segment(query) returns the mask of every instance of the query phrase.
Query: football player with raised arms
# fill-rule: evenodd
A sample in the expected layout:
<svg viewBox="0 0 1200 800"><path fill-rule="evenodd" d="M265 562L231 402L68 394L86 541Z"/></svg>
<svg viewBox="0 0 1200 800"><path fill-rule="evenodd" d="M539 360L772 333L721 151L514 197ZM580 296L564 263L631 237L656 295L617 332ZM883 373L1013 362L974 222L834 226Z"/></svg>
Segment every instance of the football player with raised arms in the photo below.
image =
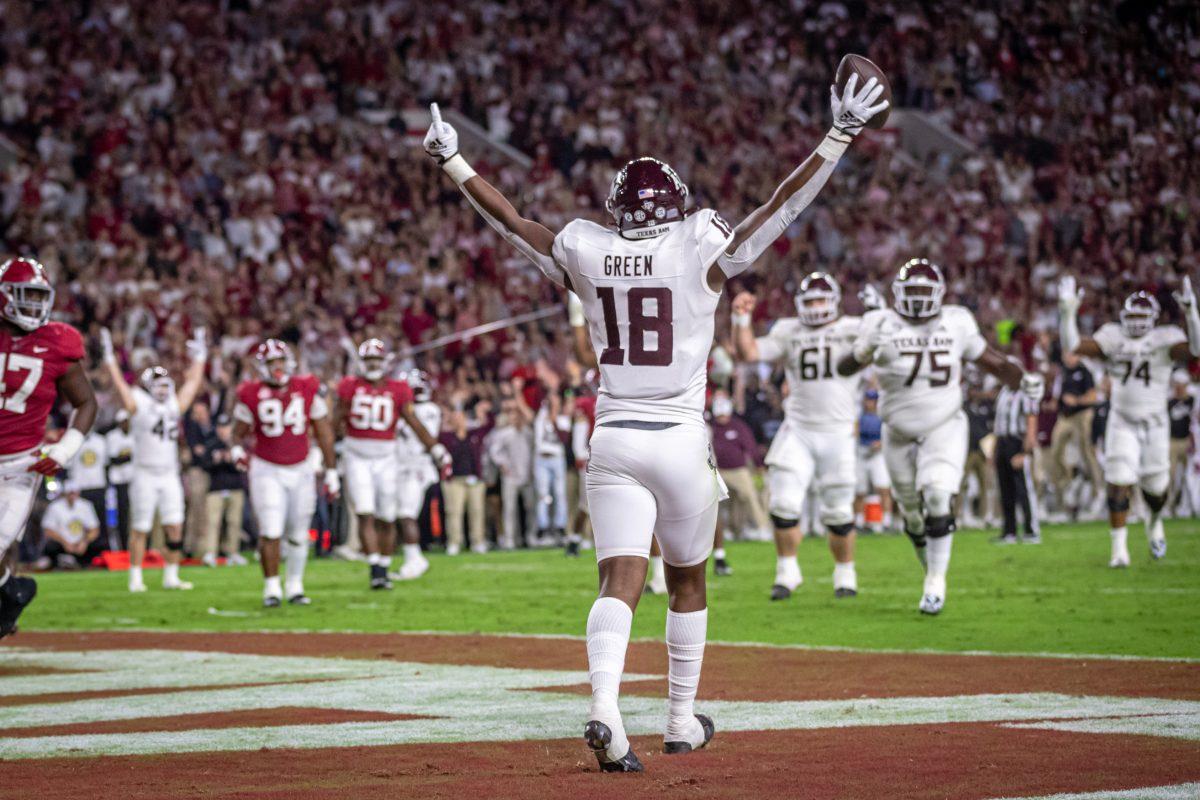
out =
<svg viewBox="0 0 1200 800"><path fill-rule="evenodd" d="M424 147L491 226L532 261L554 283L579 295L601 375L586 481L601 587L587 620L587 646L592 695L584 736L604 772L640 771L642 767L627 738L617 702L633 614L644 586L652 536L658 540L666 567L669 595L665 637L669 656L669 700L663 747L667 753L685 753L704 746L715 732L710 718L693 713L707 631L705 571L719 502L725 493L712 461L704 410L708 358L714 336L714 317L726 279L746 270L813 200L858 132L889 103L878 100L885 88L873 77L860 88L855 74L841 92L831 87L834 124L818 147L776 190L770 199L733 229L714 210L687 208L688 190L674 169L653 157L631 160L613 178L606 205L612 223L606 226L578 218L556 233L520 215L508 200L476 173L458 151L457 132L441 119L435 104Z"/></svg>
<svg viewBox="0 0 1200 800"><path fill-rule="evenodd" d="M841 375L851 375L873 363L879 383L884 456L906 531L926 572L918 608L923 614L936 615L944 608L946 581L955 524L951 501L960 488L968 450L968 422L963 410L962 361L971 360L1006 384L1039 402L1045 386L1037 373L1025 374L1018 364L987 344L972 313L963 306L942 304L947 286L941 268L924 258L914 258L902 266L892 284L893 306L870 311L863 317L860 333L852 352L842 358L836 368Z"/></svg>
<svg viewBox="0 0 1200 800"><path fill-rule="evenodd" d="M55 294L44 266L30 258L12 258L0 265L0 639L16 631L18 618L37 593L34 578L14 575L18 547L43 476L57 475L77 454L96 418L98 404L82 363L85 353L81 334L70 325L49 320ZM73 407L70 424L55 443L45 441L48 416L61 396Z"/></svg>
<svg viewBox="0 0 1200 800"><path fill-rule="evenodd" d="M341 491L334 447L334 439L324 387L314 375L296 375L297 364L291 348L279 339L267 339L254 349L253 360L259 379L245 381L238 386L231 454L237 464L247 466L251 505L259 525L261 565L264 577L263 605L268 608L279 607L285 597L291 605L309 605L312 599L304 592L303 579L309 548L309 529L316 505L316 474L310 460L310 428L318 445L323 465L323 488L332 499ZM281 585L279 570L283 538L286 536L286 583ZM241 443L252 434L253 445L249 455Z"/></svg>
<svg viewBox="0 0 1200 800"><path fill-rule="evenodd" d="M169 371L159 365L142 370L137 387L130 387L125 380L115 354L110 331L101 330L102 358L123 409L129 414L134 445L132 459L134 469L129 489L131 522L129 546L128 590L135 593L146 591L142 569L147 540L157 514L166 538L166 550L161 587L170 590L191 590L192 584L179 578L179 568L183 548L184 494L179 449L182 415L187 412L204 382L207 342L204 328L197 328L187 345L189 363L183 384L177 392Z"/></svg>
<svg viewBox="0 0 1200 800"><path fill-rule="evenodd" d="M855 425L858 414L859 376L841 376L833 368L854 348L861 321L858 317L840 315L841 290L835 279L825 272L813 272L802 279L795 300L797 316L777 320L766 336L755 338L750 324L757 298L743 291L732 303L732 328L737 357L746 361L783 361L789 392L785 404L785 418L766 456L771 515L775 530L777 565L771 600L785 600L803 581L797 557L802 507L811 485L817 486L821 520L830 533L829 545L834 558L833 586L836 598L856 596L858 588L854 562L856 461Z"/></svg>
<svg viewBox="0 0 1200 800"><path fill-rule="evenodd" d="M1181 289L1175 296L1186 323L1187 333L1174 325L1157 325L1161 310L1155 297L1141 290L1125 299L1118 323L1109 322L1101 326L1091 338L1080 337L1077 316L1083 293L1072 276L1066 274L1059 282L1060 338L1063 351L1103 361L1112 383L1109 412L1103 446L1111 545L1109 567L1118 568L1130 566L1126 521L1133 487L1138 485L1147 509L1144 526L1152 559L1164 558L1167 548L1161 515L1169 487L1170 471L1170 427L1167 413L1171 373L1176 363L1200 356L1200 316L1190 278L1184 277Z"/></svg>

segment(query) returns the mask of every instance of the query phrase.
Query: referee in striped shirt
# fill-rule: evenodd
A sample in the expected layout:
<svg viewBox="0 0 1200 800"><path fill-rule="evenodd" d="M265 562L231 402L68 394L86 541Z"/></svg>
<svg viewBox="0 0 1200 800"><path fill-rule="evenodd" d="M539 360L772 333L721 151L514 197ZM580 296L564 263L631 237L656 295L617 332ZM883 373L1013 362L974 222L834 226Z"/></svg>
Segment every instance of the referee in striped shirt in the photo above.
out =
<svg viewBox="0 0 1200 800"><path fill-rule="evenodd" d="M1037 440L1038 401L1025 392L1003 387L997 397L994 430L996 436L995 461L1003 518L1003 533L996 541L1005 544L1017 543L1017 511L1019 507L1025 523L1024 542L1033 544L1040 543L1040 526L1038 517L1037 498L1032 479L1033 464L1032 457Z"/></svg>

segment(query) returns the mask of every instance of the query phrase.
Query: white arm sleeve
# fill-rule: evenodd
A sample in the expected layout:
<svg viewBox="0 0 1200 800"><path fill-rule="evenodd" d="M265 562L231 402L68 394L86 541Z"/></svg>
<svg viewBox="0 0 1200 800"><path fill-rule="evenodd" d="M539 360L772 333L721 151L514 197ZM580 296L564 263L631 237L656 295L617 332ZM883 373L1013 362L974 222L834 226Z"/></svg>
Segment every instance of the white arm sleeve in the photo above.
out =
<svg viewBox="0 0 1200 800"><path fill-rule="evenodd" d="M565 287L564 273L551 256L540 253L527 241L510 230L501 222L486 211L469 192L463 190L464 195L485 221L516 249L534 263L545 276L559 287Z"/></svg>
<svg viewBox="0 0 1200 800"><path fill-rule="evenodd" d="M1189 351L1193 357L1200 357L1200 311L1193 305L1184 312L1184 317L1186 322L1187 336Z"/></svg>
<svg viewBox="0 0 1200 800"><path fill-rule="evenodd" d="M727 277L732 277L748 269L760 256L812 202L823 187L836 167L836 162L825 160L805 185L788 198L780 208L765 221L732 253L722 253L717 262Z"/></svg>
<svg viewBox="0 0 1200 800"><path fill-rule="evenodd" d="M1060 309L1059 323L1060 341L1061 347L1064 352L1070 352L1074 351L1079 347L1081 339L1076 314L1072 312L1066 312Z"/></svg>

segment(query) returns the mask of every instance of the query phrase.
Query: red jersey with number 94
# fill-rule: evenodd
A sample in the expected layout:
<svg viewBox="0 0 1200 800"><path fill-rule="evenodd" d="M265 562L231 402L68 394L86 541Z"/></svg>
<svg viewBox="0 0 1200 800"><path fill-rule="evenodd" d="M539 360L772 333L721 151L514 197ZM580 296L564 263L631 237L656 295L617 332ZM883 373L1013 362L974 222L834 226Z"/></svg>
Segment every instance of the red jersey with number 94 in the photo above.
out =
<svg viewBox="0 0 1200 800"><path fill-rule="evenodd" d="M407 382L389 379L377 386L362 377L347 376L339 382L336 393L344 405L347 437L354 439L394 440L396 427L401 408L415 399Z"/></svg>
<svg viewBox="0 0 1200 800"><path fill-rule="evenodd" d="M69 325L58 322L50 322L26 334L16 336L6 327L0 327L0 456L30 451L43 442L47 419L58 395L57 381L73 364L84 357L84 346L80 333Z"/></svg>
<svg viewBox="0 0 1200 800"><path fill-rule="evenodd" d="M238 403L234 412L235 418L251 426L254 433L253 455L266 461L284 466L299 464L307 458L310 450L308 430L310 420L322 419L328 415L328 406L319 380L313 375L295 375L284 387L274 387L260 380L246 381L237 390Z"/></svg>

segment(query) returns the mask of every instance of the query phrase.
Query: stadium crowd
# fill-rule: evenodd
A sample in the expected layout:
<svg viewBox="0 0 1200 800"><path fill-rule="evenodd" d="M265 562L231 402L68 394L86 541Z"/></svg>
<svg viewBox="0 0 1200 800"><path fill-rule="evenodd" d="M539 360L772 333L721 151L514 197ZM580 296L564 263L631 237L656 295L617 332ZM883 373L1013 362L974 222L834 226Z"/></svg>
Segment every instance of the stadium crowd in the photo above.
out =
<svg viewBox="0 0 1200 800"><path fill-rule="evenodd" d="M434 168L404 127L400 112L437 99L534 158L529 173L476 153L474 164L553 228L580 213L599 219L615 164L649 152L675 165L695 200L740 220L815 143L824 129L829 76L843 52L867 52L892 78L898 105L927 112L973 147L917 164L886 130L859 144L867 157L847 159L822 195L738 286L758 294L757 326L790 314L798 277L817 267L839 276L848 312L859 311L854 292L867 281L882 285L910 254L926 255L946 268L953 300L973 308L989 336L1052 376L1059 373L1052 286L1063 270L1078 275L1088 290L1083 326L1112 318L1126 292L1145 287L1173 314L1175 276L1197 270L1197 174L1200 32L1189 4L1006 2L984 10L953 3L697 3L470 2L448 10L425 3L306 0L153 3L142 0L107 0L81 4L0 3L0 125L17 152L0 177L0 248L36 256L57 276L57 314L95 340L100 327L111 327L128 377L157 360L179 373L189 332L207 326L216 345L203 416L188 427L195 486L208 469L247 348L269 333L296 343L304 367L331 383L347 368L343 342L375 335L401 348L563 302L557 291L485 226ZM455 478L474 478L513 505L551 496L555 516L528 528L524 539L541 542L575 507L556 487L574 469L568 402L587 382L571 355L564 317L553 316L405 359L433 376L446 416L445 433L515 425L558 395L562 451L540 446L502 491L504 469L464 463ZM781 372L731 363L726 314L719 314L712 380L730 385L735 406L761 451L781 419ZM463 496L472 544L480 534L470 521L484 502L473 488ZM216 553L216 537L197 528L195 552ZM1043 427L1048 448L1057 410L1049 397ZM117 403L102 401L102 426L112 428ZM225 495L209 516L240 509ZM102 370L94 382L111 401Z"/></svg>

